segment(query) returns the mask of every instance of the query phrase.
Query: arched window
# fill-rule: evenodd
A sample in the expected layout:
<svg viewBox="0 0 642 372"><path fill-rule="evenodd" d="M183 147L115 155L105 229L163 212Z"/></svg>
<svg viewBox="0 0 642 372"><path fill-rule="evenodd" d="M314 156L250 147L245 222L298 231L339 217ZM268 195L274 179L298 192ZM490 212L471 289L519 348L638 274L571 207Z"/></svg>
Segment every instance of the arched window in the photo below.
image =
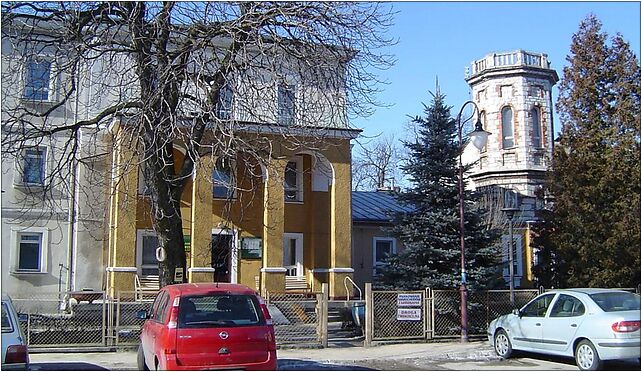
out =
<svg viewBox="0 0 642 372"><path fill-rule="evenodd" d="M538 108L532 108L530 114L531 112L532 132L532 146L538 148L542 147L542 137L541 133L542 133L541 123L540 112Z"/></svg>
<svg viewBox="0 0 642 372"><path fill-rule="evenodd" d="M214 198L223 199L235 197L235 176L232 163L229 159L219 158L212 173L212 182L213 186L212 190Z"/></svg>
<svg viewBox="0 0 642 372"><path fill-rule="evenodd" d="M502 126L502 147L505 149L514 147L513 126L513 116L512 109L508 106L503 108L501 112Z"/></svg>

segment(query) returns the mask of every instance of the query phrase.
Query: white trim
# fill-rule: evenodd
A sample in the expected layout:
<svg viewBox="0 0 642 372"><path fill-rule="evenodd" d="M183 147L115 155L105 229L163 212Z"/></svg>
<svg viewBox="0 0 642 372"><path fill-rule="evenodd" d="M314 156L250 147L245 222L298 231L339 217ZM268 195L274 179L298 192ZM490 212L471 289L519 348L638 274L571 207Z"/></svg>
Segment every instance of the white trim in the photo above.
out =
<svg viewBox="0 0 642 372"><path fill-rule="evenodd" d="M376 236L372 238L372 261L373 275L374 275L379 262L377 259L376 250L377 242L382 241L392 242L391 243L391 250L392 250L391 254L393 254L393 255L397 253L396 246L396 239L393 237L378 237Z"/></svg>
<svg viewBox="0 0 642 372"><path fill-rule="evenodd" d="M317 268L313 269L308 270L312 273L329 273L330 271L330 269L324 268Z"/></svg>
<svg viewBox="0 0 642 372"><path fill-rule="evenodd" d="M11 264L10 272L13 274L37 274L48 273L48 260L47 260L49 252L49 237L50 229L39 227L12 227L11 229L10 242L11 256L10 260ZM39 254L39 270L35 271L19 270L20 245L19 234L40 234L41 236Z"/></svg>
<svg viewBox="0 0 642 372"><path fill-rule="evenodd" d="M199 273L214 273L215 271L215 269L211 267L190 267L192 268L188 268L188 272Z"/></svg>
<svg viewBox="0 0 642 372"><path fill-rule="evenodd" d="M238 275L239 255L238 249L239 245L238 236L238 231L235 229L231 229L213 228L210 235L229 235L232 237L231 242L230 253L231 257L228 263L228 269L230 273L230 283L238 283ZM215 271L214 267L211 269ZM211 254L211 248L210 250L210 256Z"/></svg>
<svg viewBox="0 0 642 372"><path fill-rule="evenodd" d="M105 271L108 272L130 272L135 273L137 272L137 268L135 267L106 267Z"/></svg>
<svg viewBox="0 0 642 372"><path fill-rule="evenodd" d="M283 264L286 269L290 270L294 269L296 275L290 275L293 276L305 276L303 262L304 257L303 242L303 233L283 233ZM291 240L295 240L295 258L294 256L295 265L287 265L288 260L289 256L289 244Z"/></svg>
<svg viewBox="0 0 642 372"><path fill-rule="evenodd" d="M288 270L284 267L264 267L260 269L261 272L268 273L286 273L287 271Z"/></svg>
<svg viewBox="0 0 642 372"><path fill-rule="evenodd" d="M352 268L332 268L328 270L331 273L354 273L355 270Z"/></svg>

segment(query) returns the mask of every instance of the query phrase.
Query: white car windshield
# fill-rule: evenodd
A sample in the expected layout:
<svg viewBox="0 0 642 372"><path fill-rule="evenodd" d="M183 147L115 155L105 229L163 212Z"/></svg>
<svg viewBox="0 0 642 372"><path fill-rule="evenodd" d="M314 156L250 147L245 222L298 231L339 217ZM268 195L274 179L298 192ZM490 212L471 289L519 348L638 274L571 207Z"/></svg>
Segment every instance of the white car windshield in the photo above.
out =
<svg viewBox="0 0 642 372"><path fill-rule="evenodd" d="M593 300L603 311L608 312L635 310L640 310L640 296L629 292L605 292L603 293L599 293L591 294L590 296Z"/></svg>

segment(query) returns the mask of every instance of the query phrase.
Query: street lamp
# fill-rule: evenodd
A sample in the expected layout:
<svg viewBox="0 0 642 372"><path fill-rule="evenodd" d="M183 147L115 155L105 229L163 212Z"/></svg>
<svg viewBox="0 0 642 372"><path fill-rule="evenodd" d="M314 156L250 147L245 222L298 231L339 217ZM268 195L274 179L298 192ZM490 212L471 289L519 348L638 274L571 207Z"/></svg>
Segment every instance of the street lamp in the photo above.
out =
<svg viewBox="0 0 642 372"><path fill-rule="evenodd" d="M457 116L458 140L460 150L459 157L459 174L458 183L459 193L460 237L461 263L461 284L460 288L461 304L461 342L468 342L467 298L465 259L464 222L464 190L462 157L463 147L462 132L464 123L476 115L477 119L474 130L468 136L472 144L480 151L485 145L490 133L484 130L480 119L479 110L476 104L472 101L467 101L462 106ZM474 108L473 114L462 122L461 117L464 109L468 104L472 104Z"/></svg>
<svg viewBox="0 0 642 372"><path fill-rule="evenodd" d="M501 209L506 215L509 222L509 279L509 288L510 302L513 307L515 306L514 293L514 254L513 247L514 243L513 236L513 218L515 213L519 211L519 208L512 207L509 207Z"/></svg>

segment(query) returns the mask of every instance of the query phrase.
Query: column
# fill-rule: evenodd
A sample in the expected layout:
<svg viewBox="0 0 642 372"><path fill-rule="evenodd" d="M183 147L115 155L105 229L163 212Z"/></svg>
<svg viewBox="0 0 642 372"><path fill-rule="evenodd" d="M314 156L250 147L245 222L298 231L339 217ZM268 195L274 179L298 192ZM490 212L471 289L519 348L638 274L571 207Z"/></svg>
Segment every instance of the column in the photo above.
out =
<svg viewBox="0 0 642 372"><path fill-rule="evenodd" d="M330 298L341 298L347 295L344 282L346 276L352 276L353 270L351 262L351 229L352 225L351 214L351 175L350 164L349 160L333 164L335 171L335 181L331 188L330 212L331 216L330 225L330 266L329 270L330 294Z"/></svg>
<svg viewBox="0 0 642 372"><path fill-rule="evenodd" d="M190 228L191 250L188 256L188 267L187 272L189 283L200 282L213 282L213 278L214 270L211 264L211 253L212 217L213 199L211 178L215 160L209 157L203 157L198 167L195 171L195 175L193 179L192 192L191 219Z"/></svg>
<svg viewBox="0 0 642 372"><path fill-rule="evenodd" d="M283 245L284 223L284 195L283 178L287 162L287 158L283 157L278 159L273 159L266 170L267 176L264 185L263 238L263 259L261 273L261 288L263 295L267 291L281 291L285 289L285 276L286 270L283 266Z"/></svg>
<svg viewBox="0 0 642 372"><path fill-rule="evenodd" d="M124 142L126 136L122 128L117 135L115 146L114 177L111 186L110 215L109 244L109 257L107 270L108 290L109 295L116 296L119 291L134 291L134 276L136 272L136 214L138 198L138 172L137 159Z"/></svg>

